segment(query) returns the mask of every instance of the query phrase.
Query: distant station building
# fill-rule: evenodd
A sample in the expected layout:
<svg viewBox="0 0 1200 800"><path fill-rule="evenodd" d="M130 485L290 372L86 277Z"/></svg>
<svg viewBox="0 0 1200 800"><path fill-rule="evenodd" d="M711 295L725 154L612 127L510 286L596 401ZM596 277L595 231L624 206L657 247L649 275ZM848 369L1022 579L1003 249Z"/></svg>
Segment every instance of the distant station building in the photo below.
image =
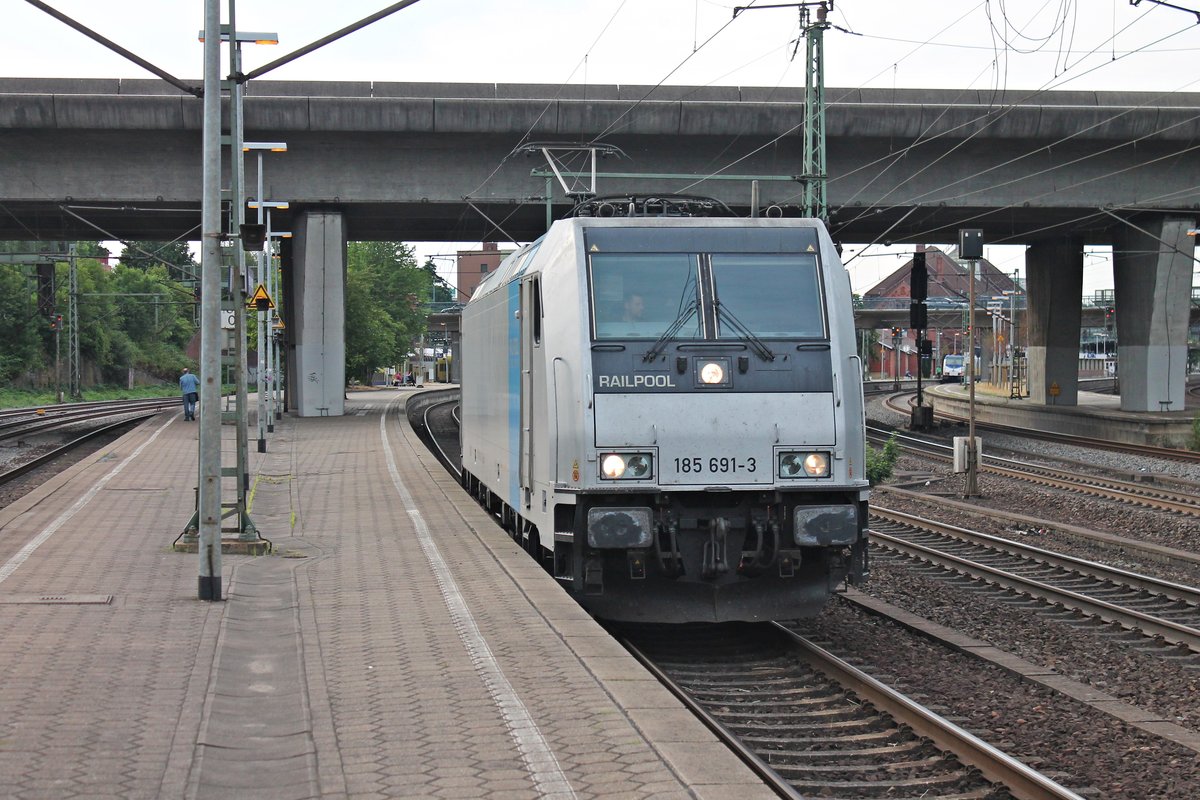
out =
<svg viewBox="0 0 1200 800"><path fill-rule="evenodd" d="M925 253L928 278L927 304L930 311L960 308L963 314L958 325L930 329L927 336L933 343L933 364L940 364L943 354L961 353L965 343L969 290L969 266L956 258L956 247L944 251L934 246L916 245L916 251ZM869 373L884 378L917 373L916 332L903 327L898 338L887 328L876 331L876 341L871 348ZM907 309L910 301L910 280L912 263L911 258L862 296L865 308L888 308ZM975 287L977 309L982 309L990 302L1003 300L1007 309L1007 294L1024 289L987 259L979 260L979 278ZM977 313L977 325L989 327L988 335L980 344L990 347L991 325L986 314ZM896 347L900 348L899 368L895 352Z"/></svg>
<svg viewBox="0 0 1200 800"><path fill-rule="evenodd" d="M465 303L470 299L478 285L486 275L495 270L513 250L500 250L496 242L484 242L479 250L457 250L457 301Z"/></svg>

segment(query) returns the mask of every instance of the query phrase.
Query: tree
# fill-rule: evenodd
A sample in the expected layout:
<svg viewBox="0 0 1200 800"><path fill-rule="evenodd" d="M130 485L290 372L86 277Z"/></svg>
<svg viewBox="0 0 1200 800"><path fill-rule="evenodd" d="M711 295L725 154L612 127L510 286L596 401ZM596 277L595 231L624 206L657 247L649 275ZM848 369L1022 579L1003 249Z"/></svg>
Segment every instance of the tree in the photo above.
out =
<svg viewBox="0 0 1200 800"><path fill-rule="evenodd" d="M401 362L426 327L433 280L428 271L417 266L412 247L396 242L352 242L347 247L347 282L346 305L347 327L346 351L348 376L366 380L374 369ZM370 336L381 337L385 342L368 341L361 335L369 332ZM356 371L351 372L350 363L356 364Z"/></svg>
<svg viewBox="0 0 1200 800"><path fill-rule="evenodd" d="M0 343L0 382L6 382L23 373L43 366L43 352L38 333L38 323L45 318L37 314L36 305L30 285L19 266L11 265L0 265Z"/></svg>
<svg viewBox="0 0 1200 800"><path fill-rule="evenodd" d="M397 363L400 359L395 346L396 338L396 324L379 300L374 295L369 275L359 270L348 270L345 295L346 307L346 326L345 345L347 379L354 378L365 384L370 382L371 376L378 367Z"/></svg>
<svg viewBox="0 0 1200 800"><path fill-rule="evenodd" d="M166 274L172 281L194 281L200 278L200 266L195 260L186 241L163 242L151 241L131 241L126 243L120 257L120 263L126 267L144 270L153 267L166 267L168 270Z"/></svg>

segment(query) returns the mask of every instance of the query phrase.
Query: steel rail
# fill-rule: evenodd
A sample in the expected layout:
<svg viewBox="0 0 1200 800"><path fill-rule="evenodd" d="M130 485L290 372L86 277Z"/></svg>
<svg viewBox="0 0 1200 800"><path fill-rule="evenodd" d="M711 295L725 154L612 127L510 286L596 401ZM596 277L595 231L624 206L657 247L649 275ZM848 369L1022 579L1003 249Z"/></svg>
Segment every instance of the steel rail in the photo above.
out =
<svg viewBox="0 0 1200 800"><path fill-rule="evenodd" d="M1022 428L991 423L983 423L976 421L976 427L980 429L1062 443L1083 447L1088 447L1189 463L1200 463L1200 453L1182 449L1130 444L1109 440L1028 428ZM941 411L935 411L935 417L958 422L965 421L966 417ZM907 413L907 409L897 408L892 402L897 395L894 395L886 401L889 408L898 413Z"/></svg>
<svg viewBox="0 0 1200 800"><path fill-rule="evenodd" d="M1137 553L1149 559L1165 563L1193 567L1200 565L1200 553L1180 550L1166 546L1090 529L1059 521L1049 521L1036 516L972 504L938 495L931 495L893 485L874 486L873 496L887 494L942 508L953 514L980 517L1013 525L1042 528L1105 547L1116 548L1128 553Z"/></svg>
<svg viewBox="0 0 1200 800"><path fill-rule="evenodd" d="M982 469L986 472L1055 488L1060 488L1097 497L1104 497L1141 506L1192 516L1200 516L1200 501L1183 494L1160 489L1148 485L1118 479L1075 473L1051 467L985 454ZM895 436L903 449L945 461L952 460L949 445L896 434L888 434ZM868 435L879 437L882 433L874 432Z"/></svg>
<svg viewBox="0 0 1200 800"><path fill-rule="evenodd" d="M159 412L142 413L142 414L93 430L19 466L0 473L0 486L5 484L55 459L91 439L132 423L143 421L155 417Z"/></svg>
<svg viewBox="0 0 1200 800"><path fill-rule="evenodd" d="M895 522L921 528L976 544L989 547L1020 557L1068 570L1084 572L1111 582L1161 595L1175 600L1200 606L1200 589L1124 570L1101 563L1066 555L1001 537L956 526L951 524L925 518L873 504L870 508L870 514Z"/></svg>
<svg viewBox="0 0 1200 800"><path fill-rule="evenodd" d="M422 415L422 423L432 446L437 449L437 456L442 463L457 476L461 476L461 469L455 466L453 462L445 451L438 439L433 433L429 425L429 416L432 411L450 403L455 403L457 400L446 400L432 403L425 408Z"/></svg>
<svg viewBox="0 0 1200 800"><path fill-rule="evenodd" d="M687 692L658 667L628 639L619 637L618 641L666 688L727 746L779 796L791 800L804 800L804 796L788 783L722 723L711 714Z"/></svg>
<svg viewBox="0 0 1200 800"><path fill-rule="evenodd" d="M0 408L0 418L10 416L35 414L40 411L48 413L109 407L118 407L123 405L136 406L140 404L167 401L180 402L180 397L176 394L157 397L132 398L109 400L102 400L56 403L49 403L31 406Z"/></svg>
<svg viewBox="0 0 1200 800"><path fill-rule="evenodd" d="M23 417L0 424L0 441L4 441L17 437L46 431L67 425L94 419L129 413L138 413L145 410L152 410L157 413L165 408L178 406L178 399L171 399L142 402L135 406L101 407L83 410L78 413L69 412L43 416Z"/></svg>
<svg viewBox="0 0 1200 800"><path fill-rule="evenodd" d="M1009 588L1014 588L1023 593L1051 603L1074 609L1109 622L1115 622L1127 628L1140 630L1146 636L1161 637L1166 641L1200 653L1200 630L1156 617L1112 603L1011 573L905 540L899 537L871 530L872 540L899 552L953 571Z"/></svg>
<svg viewBox="0 0 1200 800"><path fill-rule="evenodd" d="M951 752L966 765L977 768L989 780L1007 787L1014 795L1023 800L1082 800L1081 796L1063 786L870 676L779 623L770 623L788 636L798 645L811 666L844 686L877 708L885 711L898 721L911 727L916 733L933 741L938 746Z"/></svg>

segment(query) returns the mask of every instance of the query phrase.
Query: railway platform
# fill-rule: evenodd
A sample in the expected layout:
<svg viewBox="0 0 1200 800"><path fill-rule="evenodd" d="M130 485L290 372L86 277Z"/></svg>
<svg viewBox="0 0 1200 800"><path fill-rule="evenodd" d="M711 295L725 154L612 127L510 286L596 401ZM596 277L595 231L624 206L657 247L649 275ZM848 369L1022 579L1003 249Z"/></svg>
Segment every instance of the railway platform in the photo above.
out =
<svg viewBox="0 0 1200 800"><path fill-rule="evenodd" d="M1192 432L1192 411L1132 412L1120 410L1120 396L1079 390L1077 404L1072 406L1034 404L1027 399L1010 399L1006 393L996 394L978 383L975 399L975 416L977 421L1091 438L1109 439L1130 444L1166 447L1186 447ZM924 391L939 413L944 412L965 418L968 414L969 388L966 384L926 384Z"/></svg>
<svg viewBox="0 0 1200 800"><path fill-rule="evenodd" d="M197 557L170 548L191 513L197 472L197 426L163 413L0 511L0 785L10 798L362 798L389 797L501 798L686 797L749 800L776 796L532 562L439 467L407 426L401 408L411 389L350 393L346 417L281 420L264 453L252 453L252 519L275 549L268 555L223 557L224 603L197 600Z"/></svg>

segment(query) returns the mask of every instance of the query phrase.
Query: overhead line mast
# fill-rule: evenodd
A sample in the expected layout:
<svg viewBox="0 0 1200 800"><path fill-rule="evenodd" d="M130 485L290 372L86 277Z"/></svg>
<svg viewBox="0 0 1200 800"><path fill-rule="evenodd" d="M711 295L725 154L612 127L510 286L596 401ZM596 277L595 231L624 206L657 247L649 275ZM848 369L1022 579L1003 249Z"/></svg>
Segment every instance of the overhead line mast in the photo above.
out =
<svg viewBox="0 0 1200 800"><path fill-rule="evenodd" d="M824 31L833 26L826 20L834 5L834 0L816 0L812 2L804 2L734 7L734 18L744 11L789 7L800 9L800 36L806 40L803 163L799 179L803 186L804 215L828 221L825 118ZM816 9L815 22L811 13L812 8ZM797 39L796 51L800 45Z"/></svg>

